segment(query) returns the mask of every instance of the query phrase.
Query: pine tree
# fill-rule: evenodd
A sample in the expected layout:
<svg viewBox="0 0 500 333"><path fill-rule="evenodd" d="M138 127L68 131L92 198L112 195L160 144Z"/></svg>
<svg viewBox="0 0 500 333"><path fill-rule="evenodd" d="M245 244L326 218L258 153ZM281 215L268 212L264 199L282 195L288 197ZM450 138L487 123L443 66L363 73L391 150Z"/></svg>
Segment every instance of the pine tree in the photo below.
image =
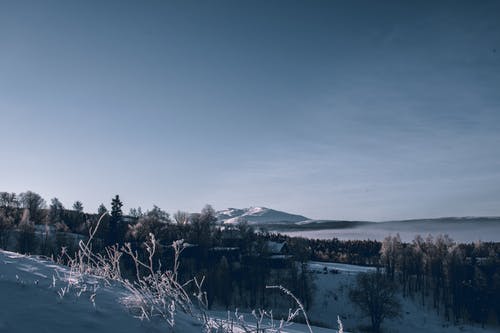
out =
<svg viewBox="0 0 500 333"><path fill-rule="evenodd" d="M107 239L107 245L113 245L116 243L121 243L123 240L123 235L120 234L120 225L123 216L122 209L123 204L120 199L118 194L112 199L111 206L111 217L109 223L109 231Z"/></svg>
<svg viewBox="0 0 500 333"><path fill-rule="evenodd" d="M100 216L107 212L108 211L106 207L105 207L103 203L101 203L98 208L98 211L97 212L99 216Z"/></svg>
<svg viewBox="0 0 500 333"><path fill-rule="evenodd" d="M81 213L83 212L83 205L81 201L75 201L75 203L73 205L73 209L78 212Z"/></svg>
<svg viewBox="0 0 500 333"><path fill-rule="evenodd" d="M111 217L116 219L118 221L122 219L123 213L121 207L122 209L123 204L120 199L118 194L112 199L111 206Z"/></svg>

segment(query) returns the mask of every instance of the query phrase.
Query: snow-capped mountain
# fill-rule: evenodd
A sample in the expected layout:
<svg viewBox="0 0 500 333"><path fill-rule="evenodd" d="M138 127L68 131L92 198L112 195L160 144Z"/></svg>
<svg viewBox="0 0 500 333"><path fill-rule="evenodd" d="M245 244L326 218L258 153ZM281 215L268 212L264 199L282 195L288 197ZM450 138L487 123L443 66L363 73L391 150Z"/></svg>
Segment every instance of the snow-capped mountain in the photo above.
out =
<svg viewBox="0 0 500 333"><path fill-rule="evenodd" d="M251 207L249 208L240 209L234 208L230 208L217 212L217 217L219 222L227 224L232 224L246 221L250 224L258 224L281 223L295 223L308 220L308 218L300 215L292 214L264 207Z"/></svg>

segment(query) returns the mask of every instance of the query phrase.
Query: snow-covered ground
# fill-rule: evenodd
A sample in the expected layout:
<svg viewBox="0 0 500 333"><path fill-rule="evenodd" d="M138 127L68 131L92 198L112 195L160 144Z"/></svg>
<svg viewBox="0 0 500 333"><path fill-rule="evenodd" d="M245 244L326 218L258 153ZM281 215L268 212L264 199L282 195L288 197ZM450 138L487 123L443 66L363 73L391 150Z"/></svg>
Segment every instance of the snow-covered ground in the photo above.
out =
<svg viewBox="0 0 500 333"><path fill-rule="evenodd" d="M85 277L85 284L81 285L81 277L72 275L66 267L55 264L51 261L38 257L20 255L12 252L0 251L0 299L3 303L0 307L0 333L65 332L85 332L102 333L117 332L124 333L131 332L142 333L171 332L165 322L141 320L134 318L123 302L129 295L123 287L114 283L109 284L101 278L90 276ZM311 262L309 268L313 273L317 287L315 300L308 312L309 318L318 325L337 328L337 314L342 318L346 332L359 332L361 327L369 325L368 319L363 317L348 299L349 288L355 283L356 274L374 269L369 267L331 263ZM489 328L483 329L479 326L464 325L454 326L446 322L431 309L427 309L408 299L401 299L403 306L403 314L401 318L386 320L383 324L384 332L406 332L483 333L498 332L498 328ZM197 319L178 312L174 332L193 333L202 331L202 325ZM284 332L295 333L309 332L306 325L294 324ZM314 333L332 333L337 331L331 329L313 327ZM214 318L226 318L225 312L210 312ZM247 313L245 317L250 319L251 315Z"/></svg>
<svg viewBox="0 0 500 333"><path fill-rule="evenodd" d="M359 332L361 327L369 327L369 319L361 315L360 310L351 303L348 296L349 290L355 283L357 273L369 271L375 269L369 267L331 263L312 262L308 265L313 274L316 285L315 299L308 313L313 323L321 324L330 327L336 327L336 315L340 316L343 322L345 331ZM403 315L399 318L385 320L382 326L383 332L423 333L491 333L500 331L499 327L492 327L483 329L478 325L473 326L469 324L455 326L447 322L441 317L437 315L433 309L425 308L410 299L400 297ZM333 269L338 273L332 273Z"/></svg>
<svg viewBox="0 0 500 333"><path fill-rule="evenodd" d="M125 290L118 286L108 285L101 279L88 277L86 290L82 291L75 283L77 277L71 275L68 269L41 258L24 256L11 252L0 251L0 292L2 304L0 308L0 332L4 333L25 332L49 333L60 332L88 333L111 332L167 332L166 324L141 321L133 317L122 304L121 299L126 296ZM199 332L201 327L197 322L181 314L182 320L179 321L179 332Z"/></svg>
<svg viewBox="0 0 500 333"><path fill-rule="evenodd" d="M263 207L251 207L242 209L230 208L217 212L218 221L227 224L234 224L245 221L251 224L286 223L293 223L308 220L308 218L300 215L292 214Z"/></svg>
<svg viewBox="0 0 500 333"><path fill-rule="evenodd" d="M309 332L308 328L305 324L295 323L290 326L286 327L285 331L280 332L287 333L300 333ZM313 327L313 333L338 333L337 329L332 329L314 326ZM224 319L228 318L228 313L224 311L209 311L211 317L220 319ZM251 321L253 317L251 313L242 313L246 320ZM234 313L229 313L229 316L234 316ZM346 331L344 329L344 333L351 333ZM252 328L255 328L255 325L251 325ZM270 331L270 333L275 333L271 331Z"/></svg>
<svg viewBox="0 0 500 333"><path fill-rule="evenodd" d="M376 271L376 267L371 267L354 265L337 263L311 261L310 261L308 265L309 270L316 273L339 273L352 274L356 274L364 272Z"/></svg>
<svg viewBox="0 0 500 333"><path fill-rule="evenodd" d="M82 277L73 275L66 267L58 265L49 260L33 256L26 256L15 253L0 250L0 299L2 303L0 307L0 333L57 333L61 332L84 333L108 333L113 332L128 333L143 333L172 332L170 328L165 322L140 320L133 316L124 304L126 299L131 296L123 287L115 283L109 283L99 277L89 276ZM202 332L202 325L197 319L179 312L176 317L176 324L173 332L185 333ZM292 333L310 332L305 325L294 324L281 332ZM319 328L313 328L315 333L333 333L337 331ZM225 316L214 313L214 317L224 318ZM245 318L251 319L251 314L245 314ZM80 283L83 277L86 283ZM235 333L240 332L235 328Z"/></svg>

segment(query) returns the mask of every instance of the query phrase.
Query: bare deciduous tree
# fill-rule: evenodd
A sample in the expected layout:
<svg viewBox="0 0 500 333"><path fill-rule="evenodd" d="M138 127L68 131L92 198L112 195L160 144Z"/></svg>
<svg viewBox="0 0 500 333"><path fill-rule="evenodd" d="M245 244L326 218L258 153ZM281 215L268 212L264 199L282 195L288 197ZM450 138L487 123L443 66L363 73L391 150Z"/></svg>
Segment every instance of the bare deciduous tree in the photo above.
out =
<svg viewBox="0 0 500 333"><path fill-rule="evenodd" d="M349 296L354 303L360 307L363 312L370 316L373 332L379 333L381 324L385 318L400 316L401 306L396 296L396 288L395 284L379 271L375 272L358 274L356 286L350 291Z"/></svg>
<svg viewBox="0 0 500 333"><path fill-rule="evenodd" d="M184 225L188 223L189 219L189 213L182 211L176 211L178 212L174 213L173 217L175 221L178 225Z"/></svg>
<svg viewBox="0 0 500 333"><path fill-rule="evenodd" d="M22 207L28 209L30 216L31 220L35 223L42 223L45 213L43 210L46 208L46 203L44 199L40 195L36 193L31 191L26 191L28 192L21 193L19 196Z"/></svg>

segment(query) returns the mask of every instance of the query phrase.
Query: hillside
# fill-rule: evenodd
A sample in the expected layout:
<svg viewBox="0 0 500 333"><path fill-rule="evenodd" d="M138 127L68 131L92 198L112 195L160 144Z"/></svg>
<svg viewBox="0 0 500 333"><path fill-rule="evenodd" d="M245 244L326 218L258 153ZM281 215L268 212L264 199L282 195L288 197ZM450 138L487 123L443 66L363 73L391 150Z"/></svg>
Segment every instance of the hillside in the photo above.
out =
<svg viewBox="0 0 500 333"><path fill-rule="evenodd" d="M241 209L234 208L230 208L217 212L218 222L226 224L233 224L245 221L251 224L279 224L283 223L287 224L291 224L303 221L309 220L307 217L299 215L284 212L264 207L252 207Z"/></svg>
<svg viewBox="0 0 500 333"><path fill-rule="evenodd" d="M357 274L375 269L370 267L319 262L309 262L309 267L315 278L316 292L314 301L309 311L311 320L332 327L336 325L336 314L341 317L346 330L352 332L366 332L369 325L369 318L360 314L359 308L353 305L348 296L349 290L355 283ZM385 320L382 326L383 332L420 333L424 332L433 333L489 333L498 332L498 327L487 327L483 328L478 324L461 323L454 325L438 315L432 306L432 302L428 302L427 306L422 306L417 299L405 298L399 293L398 297L402 307L402 313L400 317Z"/></svg>
<svg viewBox="0 0 500 333"><path fill-rule="evenodd" d="M85 333L89 332L98 333L120 332L125 333L156 333L167 331L166 323L141 321L133 317L128 311L125 305L128 294L124 289L117 285L109 285L103 280L96 277L88 277L86 284L91 287L82 292L79 277L72 275L66 267L57 265L50 261L36 257L30 257L11 252L0 251L0 293L4 302L10 300L7 304L3 303L0 312L0 333L29 333L34 332L45 333L64 332ZM178 324L178 332L192 333L201 331L201 325L193 319L180 313Z"/></svg>
<svg viewBox="0 0 500 333"><path fill-rule="evenodd" d="M3 303L0 309L0 333L30 333L34 332L45 333L63 332L86 333L107 333L111 332L130 333L158 333L163 332L196 333L204 331L201 322L194 318L179 311L176 312L175 325L173 331L164 321L156 320L149 321L136 319L127 305L135 303L135 297L119 284L114 282L110 283L99 277L75 275L66 267L40 257L22 255L12 252L0 250L0 293ZM306 325L294 324L281 332L286 333L301 333L309 331ZM214 312L209 315L215 320L227 319L227 313L220 316ZM333 333L337 331L321 328L314 328L315 333ZM252 327L252 314L243 314L249 321L249 327ZM243 332L235 327L234 333Z"/></svg>

